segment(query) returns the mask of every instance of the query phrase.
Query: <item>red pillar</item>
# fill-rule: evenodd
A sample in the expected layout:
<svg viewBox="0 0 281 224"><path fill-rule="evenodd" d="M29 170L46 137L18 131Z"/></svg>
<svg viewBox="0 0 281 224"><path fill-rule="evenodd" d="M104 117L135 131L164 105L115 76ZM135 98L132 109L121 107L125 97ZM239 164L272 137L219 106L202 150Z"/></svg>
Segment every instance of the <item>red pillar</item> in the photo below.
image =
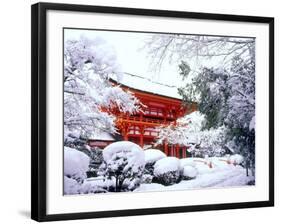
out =
<svg viewBox="0 0 281 224"><path fill-rule="evenodd" d="M143 137L144 131L144 127L141 126L140 129L140 145L143 149L144 144Z"/></svg>
<svg viewBox="0 0 281 224"><path fill-rule="evenodd" d="M128 133L129 127L127 126L123 126L122 131L123 134L122 134L124 138L125 141L128 141Z"/></svg>
<svg viewBox="0 0 281 224"><path fill-rule="evenodd" d="M144 144L143 139L143 135L141 133L140 138L140 145L143 149Z"/></svg>
<svg viewBox="0 0 281 224"><path fill-rule="evenodd" d="M168 156L168 152L169 154L168 149L168 145L166 141L164 141L164 151L167 156Z"/></svg>
<svg viewBox="0 0 281 224"><path fill-rule="evenodd" d="M186 158L186 147L183 147L182 150L182 157L185 158Z"/></svg>
<svg viewBox="0 0 281 224"><path fill-rule="evenodd" d="M162 112L165 114L163 114L164 116L164 124L166 124L167 112L166 111Z"/></svg>
<svg viewBox="0 0 281 224"><path fill-rule="evenodd" d="M176 157L179 158L180 157L179 154L179 145L177 143L176 148Z"/></svg>
<svg viewBox="0 0 281 224"><path fill-rule="evenodd" d="M127 141L128 141L128 137L127 132L124 137L124 140Z"/></svg>
<svg viewBox="0 0 281 224"><path fill-rule="evenodd" d="M173 146L172 144L169 148L169 155L167 156L172 156L173 152Z"/></svg>

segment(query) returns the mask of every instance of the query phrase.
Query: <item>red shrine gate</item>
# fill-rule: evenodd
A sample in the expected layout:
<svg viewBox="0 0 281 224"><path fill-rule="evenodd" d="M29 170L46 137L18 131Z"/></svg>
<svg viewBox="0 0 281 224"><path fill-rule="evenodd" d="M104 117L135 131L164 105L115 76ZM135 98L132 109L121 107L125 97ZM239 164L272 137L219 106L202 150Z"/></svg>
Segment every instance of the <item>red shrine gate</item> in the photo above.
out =
<svg viewBox="0 0 281 224"><path fill-rule="evenodd" d="M145 78L127 73L123 83L112 80L113 85L120 85L124 90L129 91L134 94L144 106L141 112L131 115L122 113L116 109L109 111L117 117L116 125L121 135L119 139L114 138L107 133L105 138L100 136L97 136L89 140L88 143L91 147L98 147L103 148L114 141L123 140L131 141L139 145L143 148L157 148L163 151L167 156L175 156L179 158L186 158L186 147L178 144L174 145L166 143L155 146L156 140L157 142L158 133L156 128L160 126L167 126L171 124L176 125L176 120L181 117L194 111L197 110L197 104L193 103L183 108L181 97L178 94L177 88L153 82Z"/></svg>
<svg viewBox="0 0 281 224"><path fill-rule="evenodd" d="M186 107L182 107L182 99L175 98L168 96L161 95L136 89L123 85L121 87L126 90L128 90L134 94L140 101L144 105L143 112L140 112L133 115L124 114L116 112L117 120L116 125L118 129L124 140L131 141L143 147L157 148L163 151L166 155L171 156L175 156L179 158L186 158L186 146L177 145L173 145L166 143L162 145L154 146L158 133L155 127L169 125L173 123L176 125L176 120L181 117L196 110L198 106L194 103Z"/></svg>

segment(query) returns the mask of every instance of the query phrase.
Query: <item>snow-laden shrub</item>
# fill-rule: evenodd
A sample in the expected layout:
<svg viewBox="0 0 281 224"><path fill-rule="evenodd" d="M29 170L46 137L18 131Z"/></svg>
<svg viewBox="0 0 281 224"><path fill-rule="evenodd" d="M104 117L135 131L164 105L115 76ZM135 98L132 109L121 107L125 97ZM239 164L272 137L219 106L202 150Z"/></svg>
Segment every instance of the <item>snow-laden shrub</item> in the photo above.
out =
<svg viewBox="0 0 281 224"><path fill-rule="evenodd" d="M196 168L192 166L187 166L189 165L185 166L184 166L182 170L182 179L184 180L188 180L196 178L196 177L198 173Z"/></svg>
<svg viewBox="0 0 281 224"><path fill-rule="evenodd" d="M98 177L85 179L83 183L79 183L75 180L71 178L69 178L65 176L64 179L64 194L70 195L73 194L82 194L101 193L106 193L111 190L116 188L115 187L114 182L109 180L104 180L103 177Z"/></svg>
<svg viewBox="0 0 281 224"><path fill-rule="evenodd" d="M213 158L214 157L210 158L206 156L205 159L196 157L190 158L186 158L180 159L180 166L182 171L185 166L190 166L195 168L198 174L202 174L209 173L214 171L214 166L215 164L213 162Z"/></svg>
<svg viewBox="0 0 281 224"><path fill-rule="evenodd" d="M152 182L154 178L154 176L148 173L145 172L147 172L146 168L144 171L144 175L143 173L141 180L141 183L149 184L152 183Z"/></svg>
<svg viewBox="0 0 281 224"><path fill-rule="evenodd" d="M100 173L107 179L115 181L115 187L114 191L118 192L123 191L133 190L139 186L143 172L145 163L144 153L141 147L134 143L127 141L119 141L121 142L116 142L109 145L103 150L103 155L104 161L100 168Z"/></svg>
<svg viewBox="0 0 281 224"><path fill-rule="evenodd" d="M144 174L142 178L142 183L151 183L154 177L153 175L154 171L154 166L155 162L161 159L166 157L166 155L161 151L157 149L149 149L144 151L145 157L145 165Z"/></svg>
<svg viewBox="0 0 281 224"><path fill-rule="evenodd" d="M103 155L102 150L97 147L94 147L90 152L90 159L91 157L88 173L87 171L87 176L88 178L92 177L96 177L98 176L98 172L99 168L101 165L103 161Z"/></svg>
<svg viewBox="0 0 281 224"><path fill-rule="evenodd" d="M72 148L76 148L83 147L86 143L86 139L82 138L81 133L79 131L75 130L70 131L66 129L64 132L64 146L66 146Z"/></svg>
<svg viewBox="0 0 281 224"><path fill-rule="evenodd" d="M64 194L68 195L73 194L77 194L79 193L80 185L81 187L80 183L79 183L74 179L70 178L66 176L64 176Z"/></svg>
<svg viewBox="0 0 281 224"><path fill-rule="evenodd" d="M161 150L155 149L149 149L144 151L145 158L145 162L146 164L149 163L154 163L159 160L166 157L165 152L164 154Z"/></svg>
<svg viewBox="0 0 281 224"><path fill-rule="evenodd" d="M90 159L86 154L75 149L74 148L64 147L64 176L75 180L80 183L87 177L86 173L89 167Z"/></svg>
<svg viewBox="0 0 281 224"><path fill-rule="evenodd" d="M194 158L183 158L181 159L180 160L180 166L182 170L185 166L190 166L195 167L196 165L194 161Z"/></svg>
<svg viewBox="0 0 281 224"><path fill-rule="evenodd" d="M156 178L158 183L160 183L164 185L171 185L176 183L179 181L180 173L180 164L179 159L178 159L174 157L165 157L167 158L163 158L157 161L154 166L154 175Z"/></svg>
<svg viewBox="0 0 281 224"><path fill-rule="evenodd" d="M114 182L111 180L103 179L103 177L98 177L94 178L90 178L85 181L84 182L81 186L80 189L80 193L84 194L95 193L106 193L111 190L116 188L115 187Z"/></svg>
<svg viewBox="0 0 281 224"><path fill-rule="evenodd" d="M242 164L242 163L244 160L243 156L242 156L238 154L234 154L236 155L231 155L229 158L230 162L235 165L239 165Z"/></svg>
<svg viewBox="0 0 281 224"><path fill-rule="evenodd" d="M198 172L196 168L196 162L193 160L196 158L184 158L180 159L181 178L184 180L189 180L195 178L197 176Z"/></svg>

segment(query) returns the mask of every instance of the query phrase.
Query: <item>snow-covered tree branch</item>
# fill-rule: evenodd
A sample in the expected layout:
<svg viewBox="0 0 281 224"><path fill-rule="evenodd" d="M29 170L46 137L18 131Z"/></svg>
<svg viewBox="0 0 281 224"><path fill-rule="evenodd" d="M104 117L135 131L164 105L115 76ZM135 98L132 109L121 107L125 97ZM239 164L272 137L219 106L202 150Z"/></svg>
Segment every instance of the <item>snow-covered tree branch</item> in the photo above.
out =
<svg viewBox="0 0 281 224"><path fill-rule="evenodd" d="M208 136L207 132L220 133L220 129L224 128L226 135L224 135L224 142L236 152L242 154L246 159L246 167L250 167L254 169L255 157L254 159L255 137L255 38L245 38L214 36L171 34L169 35L159 35L152 35L147 41L145 45L149 55L152 59L152 64L156 69L160 69L164 61L168 62L179 63L179 69L185 85L179 88L179 93L182 97L186 105L194 101L198 103L198 110L205 115L206 121L202 128L201 137L204 135ZM172 136L173 127L165 127L165 136ZM183 129L173 130L185 139L186 133L182 134Z"/></svg>
<svg viewBox="0 0 281 224"><path fill-rule="evenodd" d="M86 136L94 132L102 130L113 133L115 132L114 116L108 112L110 109L117 108L122 112L134 113L139 110L139 101L130 92L126 92L119 87L110 83L110 78L114 78L118 80L122 78L122 73L113 50L101 39L97 38L92 41L82 36L79 40L66 40L64 47L64 116L65 138L70 133L74 133Z"/></svg>
<svg viewBox="0 0 281 224"><path fill-rule="evenodd" d="M252 38L221 37L209 36L197 35L167 34L152 35L145 43L145 48L148 49L148 54L151 56L153 68L160 69L164 61L166 60L170 62L178 62L183 59L188 60L192 60L196 59L197 61L204 58L206 59L216 58L220 64L230 65L233 56L239 56L244 58L248 58L252 54L255 44L255 40ZM202 61L200 63L202 66Z"/></svg>
<svg viewBox="0 0 281 224"><path fill-rule="evenodd" d="M206 155L211 156L215 156L222 155L225 151L224 152L225 139L226 127L222 126L216 129L202 130L206 121L205 116L200 113L201 112L196 111L182 118L177 120L177 124L175 125L172 124L166 127L159 127L159 136L156 144L162 144L165 142L175 145L187 146L190 153L194 156L198 156L203 157Z"/></svg>

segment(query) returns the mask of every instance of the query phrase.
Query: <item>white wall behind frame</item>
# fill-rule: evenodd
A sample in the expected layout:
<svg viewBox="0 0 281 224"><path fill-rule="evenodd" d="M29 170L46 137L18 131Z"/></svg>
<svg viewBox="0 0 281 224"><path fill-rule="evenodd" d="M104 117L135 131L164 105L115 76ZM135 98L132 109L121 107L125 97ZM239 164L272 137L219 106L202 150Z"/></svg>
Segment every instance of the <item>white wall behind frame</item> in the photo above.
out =
<svg viewBox="0 0 281 224"><path fill-rule="evenodd" d="M1 214L0 219L1 223L37 223L29 219L30 207L30 4L37 1L28 1L15 0L3 2L1 6L1 33L0 37L1 51L0 55L2 84L0 90L1 104L0 117L1 127L0 132L1 140L1 154L0 158L1 176L1 183L0 187L1 197ZM276 34L275 38L276 42L276 62L281 61L280 52L280 21L281 17L279 11L278 1L273 0L263 1L252 1L238 0L234 1L216 0L198 0L194 1L178 0L171 1L151 0L68 0L59 0L64 3L110 5L128 7L152 8L223 13L243 14L267 16L275 16L276 20ZM281 207L280 206L281 199L280 194L280 172L281 168L280 163L276 163L276 208L265 208L207 212L202 212L178 214L132 217L111 218L94 220L82 220L58 222L59 223L94 223L103 224L120 223L129 224L134 223L138 224L145 223L172 223L185 221L191 223L224 223L233 224L238 222L245 223L267 223L271 221L276 224L280 218ZM276 103L276 117L275 122L276 140L275 144L276 152L275 158L281 158L280 150L281 146L280 137L280 116L281 112L280 101L281 95L280 64L276 63L275 93ZM17 126L17 138L10 134L15 130ZM13 84L12 92L10 83ZM10 175L13 174L18 173L18 175Z"/></svg>
<svg viewBox="0 0 281 224"><path fill-rule="evenodd" d="M96 13L87 14L79 12L60 12L50 10L47 14L47 77L48 120L47 169L47 214L82 212L123 209L131 209L170 206L196 205L268 200L268 150L268 136L263 134L268 132L268 76L263 74L268 74L268 61L263 59L268 57L268 25L247 23L199 20L181 19L175 18L171 19L167 18L133 16L119 15L112 15ZM98 29L133 30L140 31L187 33L221 35L244 36L249 36L256 37L256 59L257 63L256 76L256 92L257 96L256 113L257 125L256 138L256 187L249 187L195 190L191 191L148 192L144 194L138 193L125 194L120 195L114 194L68 197L63 197L62 186L62 160L63 162L62 153L62 110L63 100L62 79L57 78L62 76L62 31L63 27L80 27Z"/></svg>

